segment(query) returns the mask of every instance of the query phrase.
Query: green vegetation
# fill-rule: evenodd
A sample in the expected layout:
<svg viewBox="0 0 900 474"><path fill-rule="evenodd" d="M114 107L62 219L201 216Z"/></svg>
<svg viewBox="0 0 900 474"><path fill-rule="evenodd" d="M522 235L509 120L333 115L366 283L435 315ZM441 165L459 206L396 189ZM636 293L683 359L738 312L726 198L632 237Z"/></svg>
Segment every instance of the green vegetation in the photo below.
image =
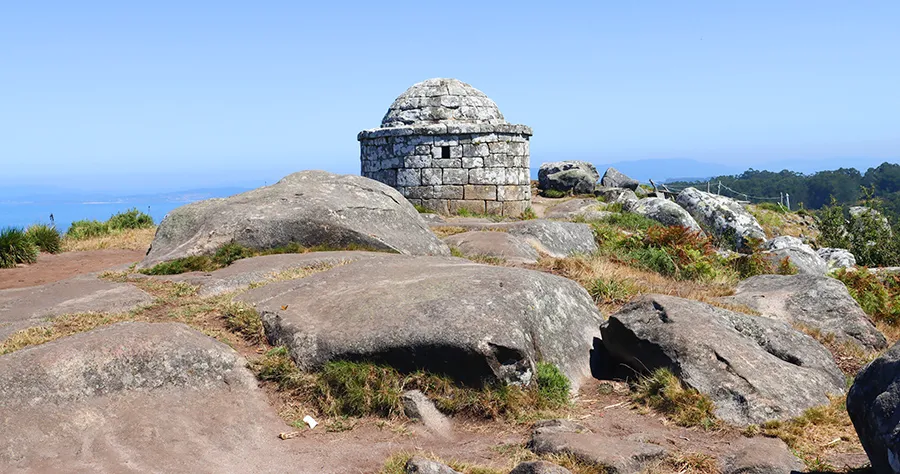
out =
<svg viewBox="0 0 900 474"><path fill-rule="evenodd" d="M381 251L380 249L374 249L359 245L347 245L340 248L335 248L327 246L305 247L297 243L290 243L284 246L261 250L251 249L232 241L218 248L213 255L198 255L180 258L158 264L148 269L140 270L140 273L148 275L170 275L196 271L209 272L226 267L240 259L258 256L292 253L303 253L321 251L350 250Z"/></svg>
<svg viewBox="0 0 900 474"><path fill-rule="evenodd" d="M632 213L616 213L605 217L600 223L633 232L638 231L645 231L653 227L657 227L661 226L658 222L640 215ZM615 204L606 207L608 211L615 212L612 208Z"/></svg>
<svg viewBox="0 0 900 474"><path fill-rule="evenodd" d="M34 244L40 251L54 254L60 252L62 240L59 232L54 226L43 224L36 224L27 228L25 232L26 238Z"/></svg>
<svg viewBox="0 0 900 474"><path fill-rule="evenodd" d="M19 228L11 227L0 229L0 268L10 268L23 263L33 263L37 261L38 252L38 248L28 237L25 231Z"/></svg>
<svg viewBox="0 0 900 474"><path fill-rule="evenodd" d="M764 436L780 438L807 464L807 468L814 472L842 472L837 470L823 461L820 456L830 449L847 449L848 445L856 445L855 450L862 450L847 411L844 397L833 397L829 404L807 409L801 416L785 421L768 421L753 431L760 431Z"/></svg>
<svg viewBox="0 0 900 474"><path fill-rule="evenodd" d="M892 227L882 213L883 208L882 203L872 198L873 190L864 190L866 197L864 205L872 210L853 216L847 207L839 204L834 200L820 212L820 231L819 244L822 246L848 249L856 258L858 264L865 266L888 266L900 264L900 241L893 236L900 231L900 226L896 225Z"/></svg>
<svg viewBox="0 0 900 474"><path fill-rule="evenodd" d="M714 177L710 181L714 183L720 181L725 185L739 192L755 196L775 197L783 193L790 193L792 207L798 207L802 202L805 209L819 209L829 204L833 195L839 204L853 204L863 197L862 186L874 190L874 197L882 199L891 215L900 215L900 164L884 163L877 167L868 169L863 175L858 169L844 168L831 171L823 171L808 175L801 173L784 170L780 172L760 171L751 169L739 175ZM668 183L671 187L680 188L691 186L705 189L707 181L701 182L688 182Z"/></svg>
<svg viewBox="0 0 900 474"><path fill-rule="evenodd" d="M685 389L678 378L669 369L661 368L656 370L649 375L638 380L633 387L633 401L646 407L662 413L680 426L689 427L698 426L704 429L715 429L722 423L714 415L714 404L708 397L693 389Z"/></svg>
<svg viewBox="0 0 900 474"><path fill-rule="evenodd" d="M222 311L222 315L227 329L241 336L248 341L255 344L260 343L265 340L265 336L262 322L259 313L253 308L241 303L232 301L224 305Z"/></svg>
<svg viewBox="0 0 900 474"><path fill-rule="evenodd" d="M849 292L862 308L874 321L882 322L891 326L900 326L900 275L892 274L881 276L874 274L864 267L854 271L843 269L837 271L833 276L843 282L847 287Z"/></svg>
<svg viewBox="0 0 900 474"><path fill-rule="evenodd" d="M756 205L757 208L777 213L781 214L785 214L788 212L787 208L778 203L770 202L762 202Z"/></svg>
<svg viewBox="0 0 900 474"><path fill-rule="evenodd" d="M66 238L75 240L79 240L100 237L131 229L141 229L152 228L154 224L152 217L136 209L130 209L130 210L118 213L112 216L106 222L102 222L95 220L81 220L73 222L66 234Z"/></svg>
<svg viewBox="0 0 900 474"><path fill-rule="evenodd" d="M587 289L590 295L597 304L622 304L628 301L639 292L632 282L601 277L591 281Z"/></svg>
<svg viewBox="0 0 900 474"><path fill-rule="evenodd" d="M565 191L561 191L550 189L540 191L541 196L549 198L562 198L568 195Z"/></svg>
<svg viewBox="0 0 900 474"><path fill-rule="evenodd" d="M522 220L530 220L537 219L537 215L533 209L529 206L523 212L519 217Z"/></svg>
<svg viewBox="0 0 900 474"><path fill-rule="evenodd" d="M414 204L414 207L418 213L434 213L434 211L428 208L418 204Z"/></svg>
<svg viewBox="0 0 900 474"><path fill-rule="evenodd" d="M286 349L282 347L273 349L251 365L259 379L277 384L280 390L288 393L327 416L335 417L348 416L359 417L364 416L403 417L402 392L414 389L420 390L433 400L442 412L486 419L515 419L525 417L543 410L558 410L568 406L569 382L553 365L539 363L535 380L530 386L496 385L478 388L460 386L445 376L420 372L402 374L392 367L364 362L338 361L329 362L317 372L302 372L292 361Z"/></svg>
<svg viewBox="0 0 900 474"><path fill-rule="evenodd" d="M625 251L623 257L635 266L656 272L680 280L690 280L707 281L717 276L720 270L724 270L721 261L709 239L702 234L683 227L662 227L657 225L649 228L643 236L634 236L624 240L622 246Z"/></svg>

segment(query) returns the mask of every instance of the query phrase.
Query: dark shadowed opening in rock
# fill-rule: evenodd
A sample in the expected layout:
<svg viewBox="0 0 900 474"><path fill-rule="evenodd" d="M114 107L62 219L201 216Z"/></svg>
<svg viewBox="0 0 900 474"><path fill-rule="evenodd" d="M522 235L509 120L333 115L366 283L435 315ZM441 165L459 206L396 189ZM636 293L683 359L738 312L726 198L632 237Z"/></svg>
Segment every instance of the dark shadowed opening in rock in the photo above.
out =
<svg viewBox="0 0 900 474"><path fill-rule="evenodd" d="M412 347L392 348L382 352L357 356L349 355L344 358L356 362L368 362L388 365L405 374L411 373L421 370L429 373L448 376L462 385L479 388L496 381L495 373L485 355L479 353L448 345L435 344ZM501 358L501 363L506 366L505 362Z"/></svg>
<svg viewBox="0 0 900 474"><path fill-rule="evenodd" d="M441 158L442 158L446 159L451 157L451 153L450 148L449 146L442 146L441 149Z"/></svg>

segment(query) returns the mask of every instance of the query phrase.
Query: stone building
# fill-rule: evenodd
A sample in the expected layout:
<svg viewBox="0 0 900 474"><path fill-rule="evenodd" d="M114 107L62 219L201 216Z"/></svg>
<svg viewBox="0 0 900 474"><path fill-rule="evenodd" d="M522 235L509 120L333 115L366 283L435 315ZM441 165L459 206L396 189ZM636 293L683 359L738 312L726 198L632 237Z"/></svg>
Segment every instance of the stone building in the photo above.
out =
<svg viewBox="0 0 900 474"><path fill-rule="evenodd" d="M361 174L394 187L411 202L444 214L456 213L463 208L473 212L519 216L530 204L529 139L532 134L530 127L508 123L492 100L480 91L456 79L437 78L415 84L396 99L382 120L381 127L360 132L358 136L361 149Z"/></svg>

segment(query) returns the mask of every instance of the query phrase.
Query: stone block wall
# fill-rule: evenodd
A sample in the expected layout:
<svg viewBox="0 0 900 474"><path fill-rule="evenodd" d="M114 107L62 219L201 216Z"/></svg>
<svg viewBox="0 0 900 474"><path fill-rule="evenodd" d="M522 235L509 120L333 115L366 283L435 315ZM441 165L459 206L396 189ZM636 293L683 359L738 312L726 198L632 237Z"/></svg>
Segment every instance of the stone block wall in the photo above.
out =
<svg viewBox="0 0 900 474"><path fill-rule="evenodd" d="M393 129L381 129L360 133L361 153L361 175L393 186L411 202L444 214L457 214L461 208L480 214L520 215L531 202L529 135L516 129L509 132L473 133L409 134L405 128Z"/></svg>

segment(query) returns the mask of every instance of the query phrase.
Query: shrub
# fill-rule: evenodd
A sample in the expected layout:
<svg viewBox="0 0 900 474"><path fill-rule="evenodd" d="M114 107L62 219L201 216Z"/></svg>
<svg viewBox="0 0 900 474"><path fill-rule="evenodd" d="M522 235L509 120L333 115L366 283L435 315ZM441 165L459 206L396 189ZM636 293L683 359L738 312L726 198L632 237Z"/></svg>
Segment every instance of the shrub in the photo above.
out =
<svg viewBox="0 0 900 474"><path fill-rule="evenodd" d="M216 264L210 256L204 255L194 255L160 263L148 269L141 269L140 273L148 275L172 275L195 271L206 272L211 272L222 267Z"/></svg>
<svg viewBox="0 0 900 474"><path fill-rule="evenodd" d="M822 246L847 249L855 256L858 264L864 266L890 266L900 263L900 239L894 238L894 232L900 232L900 228L892 228L881 212L881 205L871 197L871 191L863 189L867 197L864 203L871 211L854 216L849 213L847 209L833 198L830 206L826 206L818 212L820 232L819 242Z"/></svg>
<svg viewBox="0 0 900 474"><path fill-rule="evenodd" d="M223 245L217 249L212 259L215 264L224 267L229 265L238 260L254 256L255 252L252 250L233 241ZM283 250L294 250L294 247L284 248ZM284 252L273 252L276 253L296 253L286 251ZM275 250L282 250L280 249L272 249Z"/></svg>
<svg viewBox="0 0 900 474"><path fill-rule="evenodd" d="M709 239L702 234L680 226L665 227L653 226L648 229L643 239L631 239L624 242L627 257L638 266L668 276L683 280L709 280L717 275L718 258Z"/></svg>
<svg viewBox="0 0 900 474"><path fill-rule="evenodd" d="M865 268L861 268L855 271L850 271L843 269L836 271L834 276L846 285L850 294L860 305L865 312L874 320L884 322L893 326L900 324L900 275L887 275L882 278Z"/></svg>
<svg viewBox="0 0 900 474"><path fill-rule="evenodd" d="M520 216L520 219L525 220L532 220L537 218L537 215L533 209L529 206L523 212Z"/></svg>
<svg viewBox="0 0 900 474"><path fill-rule="evenodd" d="M123 212L117 213L112 216L106 221L102 222L95 220L81 220L73 222L66 233L66 237L70 239L79 240L100 237L125 230L134 229L141 229L152 228L154 224L152 217L134 208Z"/></svg>
<svg viewBox="0 0 900 474"><path fill-rule="evenodd" d="M633 388L633 401L663 413L677 424L686 427L699 426L705 429L713 429L720 425L720 421L715 418L714 411L715 407L712 401L706 396L694 389L685 389L678 378L669 370L665 368L661 368L654 371L649 375L638 380Z"/></svg>
<svg viewBox="0 0 900 474"><path fill-rule="evenodd" d="M109 228L107 223L94 220L80 220L72 223L66 233L66 237L72 239L81 240L103 236L109 234Z"/></svg>
<svg viewBox="0 0 900 474"><path fill-rule="evenodd" d="M552 189L548 189L546 190L541 190L540 193L543 197L552 198L560 198L564 197L568 195L565 191L561 191Z"/></svg>
<svg viewBox="0 0 900 474"><path fill-rule="evenodd" d="M110 231L115 231L129 229L137 229L150 228L155 225L151 216L136 209L137 208L133 208L126 211L115 214L107 221L107 225Z"/></svg>
<svg viewBox="0 0 900 474"><path fill-rule="evenodd" d="M55 227L44 224L38 224L30 226L26 231L25 234L29 241L39 248L41 251L54 254L61 252L61 237L59 232Z"/></svg>
<svg viewBox="0 0 900 474"><path fill-rule="evenodd" d="M588 291L595 303L612 304L625 303L638 292L632 283L626 281L622 281L605 278L599 278L594 280L589 284Z"/></svg>
<svg viewBox="0 0 900 474"><path fill-rule="evenodd" d="M22 263L33 263L37 261L38 249L22 229L13 227L6 227L0 231L0 268L10 268Z"/></svg>

